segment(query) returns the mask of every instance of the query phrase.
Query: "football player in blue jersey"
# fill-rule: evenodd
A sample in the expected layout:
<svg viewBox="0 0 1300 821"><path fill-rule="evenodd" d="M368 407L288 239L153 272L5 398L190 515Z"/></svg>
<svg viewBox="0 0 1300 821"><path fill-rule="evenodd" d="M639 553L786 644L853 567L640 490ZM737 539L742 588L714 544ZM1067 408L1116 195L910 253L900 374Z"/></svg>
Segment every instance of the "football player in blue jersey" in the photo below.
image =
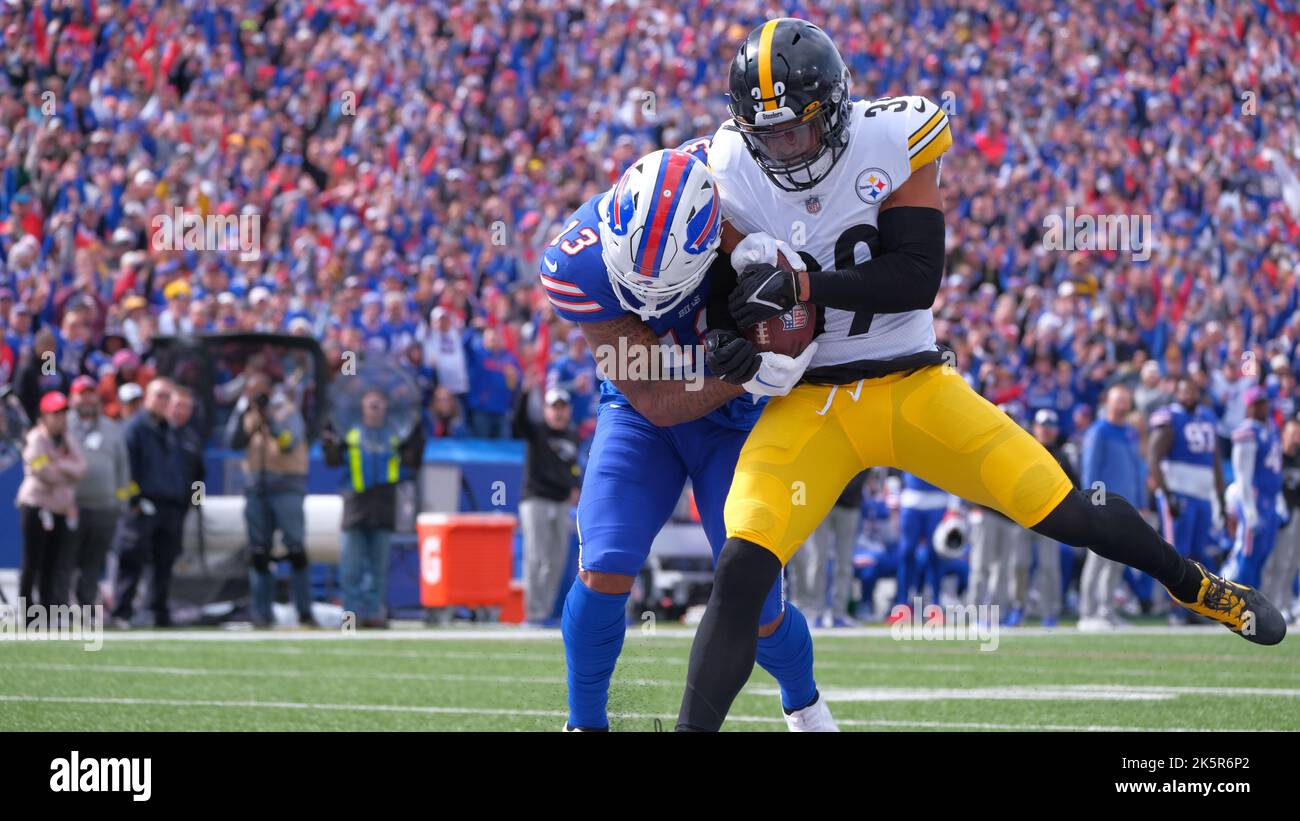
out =
<svg viewBox="0 0 1300 821"><path fill-rule="evenodd" d="M1176 385L1174 402L1153 412L1149 422L1150 432L1148 452L1149 475L1155 491L1163 536L1184 556L1200 562L1215 571L1218 566L1209 557L1210 536L1214 526L1222 521L1224 482L1216 435L1217 418L1209 408L1202 405L1200 387L1192 379L1184 377ZM1187 612L1177 608L1169 613L1170 622L1185 623Z"/></svg>
<svg viewBox="0 0 1300 821"><path fill-rule="evenodd" d="M724 378L704 373L704 342L710 325L726 321L726 297L735 281L730 262L718 256L723 219L716 183L705 161L709 140L699 140L679 150L656 151L634 162L612 189L585 202L541 256L540 281L558 315L578 323L602 371L596 430L578 506L579 572L565 600L562 621L567 666L569 713L565 730L607 730L608 687L625 637L625 603L657 533L667 521L689 479L715 559L726 540L722 511L740 449L761 409L756 396L784 395L798 382L816 349L814 344L797 358L757 351L745 340L731 333L712 338L713 361ZM812 641L804 615L782 599L779 578L767 595L760 621L757 662L778 680L785 715L791 730L835 730L835 725L813 679ZM774 254L761 239L735 248L732 258ZM788 246L781 251L791 260L799 258Z"/></svg>
<svg viewBox="0 0 1300 821"><path fill-rule="evenodd" d="M1236 538L1223 572L1225 577L1246 585L1259 586L1264 565L1274 546L1282 517L1278 510L1279 497L1282 489L1282 449L1279 433L1270 415L1270 404L1265 387L1256 385L1248 388L1245 394L1246 418L1233 432L1231 460L1239 497Z"/></svg>
<svg viewBox="0 0 1300 821"><path fill-rule="evenodd" d="M939 604L939 584L942 558L933 548L934 533L955 499L950 494L910 473L903 473L899 512L899 542L897 552L897 588L893 618L911 619L911 615L903 615L896 607L903 606L910 608L912 595L924 596L927 581L933 584L933 604Z"/></svg>

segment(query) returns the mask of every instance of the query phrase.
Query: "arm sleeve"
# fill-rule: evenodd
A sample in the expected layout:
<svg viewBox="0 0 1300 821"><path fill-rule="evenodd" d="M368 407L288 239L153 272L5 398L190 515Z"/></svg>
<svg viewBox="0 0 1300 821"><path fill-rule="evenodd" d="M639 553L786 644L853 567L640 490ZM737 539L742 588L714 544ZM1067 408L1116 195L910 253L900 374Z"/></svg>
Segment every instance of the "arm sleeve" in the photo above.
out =
<svg viewBox="0 0 1300 821"><path fill-rule="evenodd" d="M904 206L881 211L879 218L880 237L884 253L850 269L809 273L809 298L814 304L844 310L877 313L896 313L931 308L941 284L945 252L945 226L943 213L937 209Z"/></svg>
<svg viewBox="0 0 1300 821"><path fill-rule="evenodd" d="M722 329L739 333L738 326L730 312L728 298L736 285L737 277L730 261L730 254L720 251L717 257L712 264L708 275L710 284L708 298L706 302L706 320L708 329L713 330Z"/></svg>

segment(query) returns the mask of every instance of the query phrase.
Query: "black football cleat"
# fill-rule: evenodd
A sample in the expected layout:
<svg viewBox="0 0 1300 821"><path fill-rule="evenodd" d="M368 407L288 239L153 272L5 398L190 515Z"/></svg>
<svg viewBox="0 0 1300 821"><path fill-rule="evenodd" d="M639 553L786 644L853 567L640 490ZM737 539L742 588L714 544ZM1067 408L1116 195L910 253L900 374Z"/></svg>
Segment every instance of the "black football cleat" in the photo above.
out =
<svg viewBox="0 0 1300 821"><path fill-rule="evenodd" d="M1251 642L1263 645L1276 645L1286 636L1286 622L1280 611L1256 589L1227 580L1207 570L1202 564L1192 561L1202 577L1196 601L1185 602L1170 594L1173 600L1191 612L1219 623Z"/></svg>

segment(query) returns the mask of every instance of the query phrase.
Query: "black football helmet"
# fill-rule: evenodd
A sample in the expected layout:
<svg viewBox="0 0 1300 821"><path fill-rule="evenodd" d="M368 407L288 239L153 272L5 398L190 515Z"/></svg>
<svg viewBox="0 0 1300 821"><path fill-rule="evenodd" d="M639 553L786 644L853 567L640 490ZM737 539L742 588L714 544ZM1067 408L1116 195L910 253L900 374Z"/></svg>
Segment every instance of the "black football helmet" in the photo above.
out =
<svg viewBox="0 0 1300 821"><path fill-rule="evenodd" d="M849 71L832 41L821 29L805 21L793 18L772 19L749 33L732 62L729 81L729 107L736 127L740 130L750 154L776 186L787 191L809 190L828 175L847 145L850 99Z"/></svg>

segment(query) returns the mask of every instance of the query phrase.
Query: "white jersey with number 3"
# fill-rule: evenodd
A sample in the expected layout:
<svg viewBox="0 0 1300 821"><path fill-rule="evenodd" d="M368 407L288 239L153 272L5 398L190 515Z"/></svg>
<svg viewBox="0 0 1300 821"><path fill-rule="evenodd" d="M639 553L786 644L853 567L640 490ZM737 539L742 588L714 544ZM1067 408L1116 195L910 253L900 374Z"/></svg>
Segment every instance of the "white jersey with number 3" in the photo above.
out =
<svg viewBox="0 0 1300 821"><path fill-rule="evenodd" d="M880 205L915 171L940 157L953 143L947 116L941 107L921 96L909 96L854 102L851 108L846 149L828 176L810 190L787 192L774 185L749 154L739 131L727 123L716 133L709 151L709 164L718 182L724 217L742 234L763 232L787 242L799 252L810 270L843 270L871 259L880 249L877 221ZM929 309L889 314L865 314L825 307L823 332L816 337L820 346L809 367L809 374L851 371L855 363L883 363L936 350L932 313Z"/></svg>

